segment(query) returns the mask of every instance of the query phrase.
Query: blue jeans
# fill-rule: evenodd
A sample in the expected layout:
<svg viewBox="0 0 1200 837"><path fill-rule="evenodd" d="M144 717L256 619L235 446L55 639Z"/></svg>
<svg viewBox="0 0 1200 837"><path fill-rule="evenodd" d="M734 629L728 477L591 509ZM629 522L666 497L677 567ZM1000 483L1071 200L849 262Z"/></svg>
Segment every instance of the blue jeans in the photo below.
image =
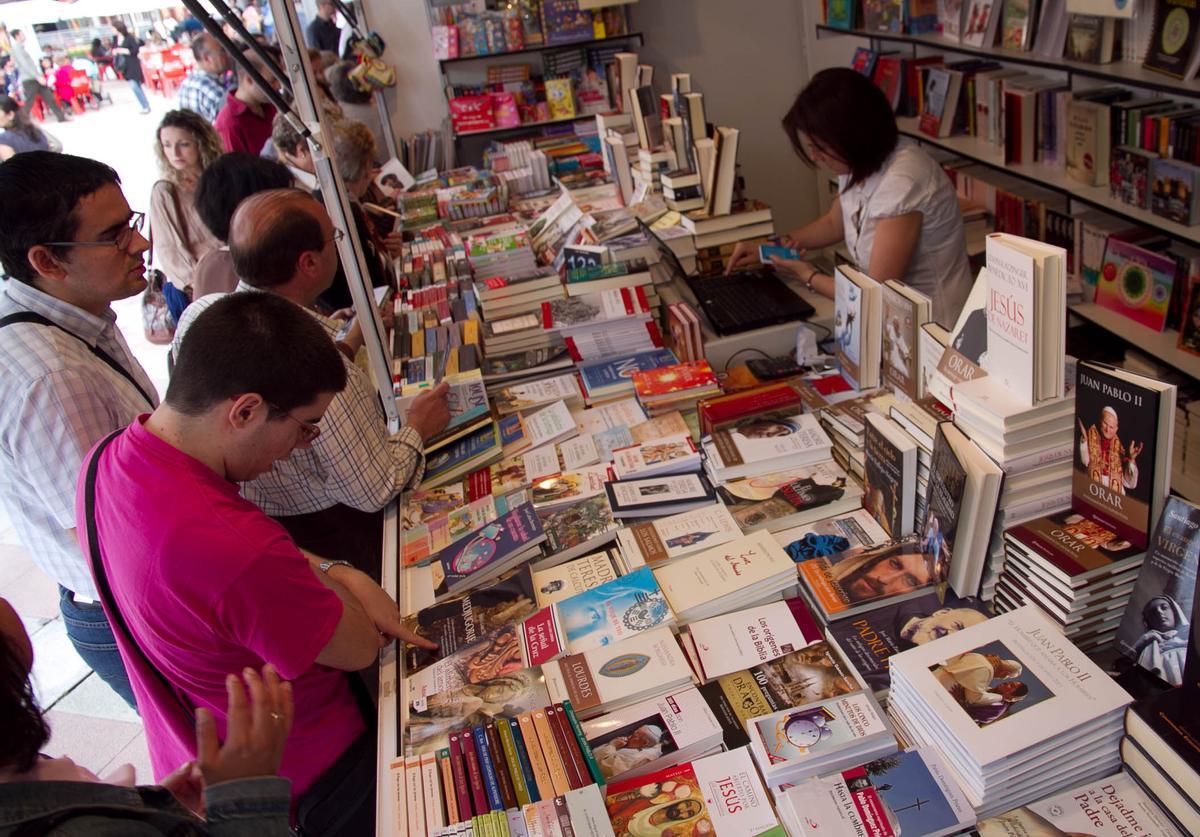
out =
<svg viewBox="0 0 1200 837"><path fill-rule="evenodd" d="M60 607L68 637L81 658L132 708L137 709L136 702L129 679L117 647L112 629L100 604L87 604L76 602L73 593L60 585Z"/></svg>
<svg viewBox="0 0 1200 837"><path fill-rule="evenodd" d="M174 323L178 324L183 312L190 303L188 296L183 292L179 290L168 281L163 283L163 294L170 314Z"/></svg>
<svg viewBox="0 0 1200 837"><path fill-rule="evenodd" d="M150 105L141 84L137 81L133 80L129 80L130 87L131 87L143 110L150 110Z"/></svg>

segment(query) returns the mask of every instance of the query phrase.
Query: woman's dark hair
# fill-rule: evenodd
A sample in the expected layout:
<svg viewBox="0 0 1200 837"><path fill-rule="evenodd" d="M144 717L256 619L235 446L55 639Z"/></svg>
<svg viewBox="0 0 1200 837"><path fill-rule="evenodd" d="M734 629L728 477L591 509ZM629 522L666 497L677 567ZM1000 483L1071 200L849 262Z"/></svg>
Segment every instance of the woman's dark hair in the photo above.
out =
<svg viewBox="0 0 1200 837"><path fill-rule="evenodd" d="M0 631L0 768L8 768L20 773L30 770L38 760L39 752L49 739L50 731L37 704L28 670L7 635Z"/></svg>
<svg viewBox="0 0 1200 837"><path fill-rule="evenodd" d="M801 132L847 164L850 169L849 186L856 185L878 171L897 145L899 134L891 106L882 91L865 76L849 68L829 68L818 72L798 95L781 122L796 153L811 166L816 165L804 148L800 138Z"/></svg>
<svg viewBox="0 0 1200 837"><path fill-rule="evenodd" d="M107 51L99 37L93 39L90 50L90 54L94 57L98 56L102 57L106 55Z"/></svg>
<svg viewBox="0 0 1200 837"><path fill-rule="evenodd" d="M224 400L250 393L258 393L272 407L285 412L313 402L320 394L341 392L347 381L342 356L325 330L305 309L275 294L252 292L229 294L205 309L184 334L164 402L184 415L201 415Z"/></svg>
<svg viewBox="0 0 1200 837"><path fill-rule="evenodd" d="M126 24L122 21L118 20L112 22L112 27L123 37L128 36L129 33Z"/></svg>
<svg viewBox="0 0 1200 837"><path fill-rule="evenodd" d="M46 151L31 151L14 156L0 166L0 260L13 278L30 284L38 274L26 258L29 248L46 242L74 240L80 223L75 211L81 199L110 184L119 185L119 177L111 167L92 159ZM66 249L50 248L57 253L67 253Z"/></svg>
<svg viewBox="0 0 1200 837"><path fill-rule="evenodd" d="M367 104L371 102L371 93L362 91L350 77L350 73L357 65L352 61L341 61L326 69L325 78L329 84L336 101L351 104Z"/></svg>
<svg viewBox="0 0 1200 837"><path fill-rule="evenodd" d="M286 188L293 185L293 176L284 164L244 152L231 152L221 156L205 169L197 184L194 201L198 215L216 238L223 242L228 241L230 220L239 203L250 195L270 189Z"/></svg>
<svg viewBox="0 0 1200 837"><path fill-rule="evenodd" d="M32 141L44 146L48 144L42 131L30 121L28 116L17 102L9 96L0 94L0 110L6 113L13 114L14 118L8 130L23 135Z"/></svg>

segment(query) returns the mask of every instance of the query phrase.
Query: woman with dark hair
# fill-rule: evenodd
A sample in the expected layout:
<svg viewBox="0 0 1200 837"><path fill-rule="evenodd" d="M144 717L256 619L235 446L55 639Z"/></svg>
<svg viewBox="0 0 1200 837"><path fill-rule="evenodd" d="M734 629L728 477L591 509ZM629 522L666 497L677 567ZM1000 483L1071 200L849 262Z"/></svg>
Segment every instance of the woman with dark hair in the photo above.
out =
<svg viewBox="0 0 1200 837"><path fill-rule="evenodd" d="M150 106L142 86L144 78L141 62L138 56L141 47L141 43L138 38L131 34L124 23L119 21L113 21L112 25L118 36L117 44L112 48L112 53L122 57L121 73L129 83L142 109L143 114L150 114Z"/></svg>
<svg viewBox="0 0 1200 837"><path fill-rule="evenodd" d="M228 293L234 290L238 282L227 244L230 222L239 203L250 195L267 190L291 187L293 183L291 172L283 163L244 152L231 152L221 156L201 173L195 189L194 203L197 214L208 230L222 245L201 257L192 273L193 297L197 298L212 293Z"/></svg>
<svg viewBox="0 0 1200 837"><path fill-rule="evenodd" d="M30 678L33 659L32 645L18 616L7 601L0 597L0 834L42 834L211 835L215 837L267 837L289 835L290 781L276 776L294 712L290 684L282 681L269 665L260 675L248 669L243 675L249 699L239 677L231 675L226 684L229 701L229 721L223 743L219 742L212 715L205 709L196 710L197 758L162 779L161 785L133 787L131 778L123 782L106 781L66 757L51 758L40 753L50 738L50 730L36 700ZM118 773L133 777L128 765Z"/></svg>
<svg viewBox="0 0 1200 837"><path fill-rule="evenodd" d="M869 79L849 68L830 68L817 73L800 93L782 123L797 154L810 166L820 163L838 175L839 194L825 215L787 235L785 243L803 252L844 242L858 268L878 281L899 280L932 298L934 319L946 327L953 326L972 286L961 213L954 187L940 165L915 143L900 139L894 115L886 97ZM772 258L776 268L801 280L810 289L832 298L835 279L806 261ZM740 242L730 259L729 270L755 259L756 249Z"/></svg>
<svg viewBox="0 0 1200 837"><path fill-rule="evenodd" d="M162 178L152 188L149 215L154 263L163 269L169 282L163 286L167 304L176 323L189 302L195 266L205 254L220 247L220 243L200 219L194 205L195 191L203 171L224 152L220 137L204 118L190 110L170 110L164 117L156 133L155 152Z"/></svg>
<svg viewBox="0 0 1200 837"><path fill-rule="evenodd" d="M7 160L15 154L37 150L51 150L48 136L39 128L33 124L17 102L7 95L0 95L0 161Z"/></svg>

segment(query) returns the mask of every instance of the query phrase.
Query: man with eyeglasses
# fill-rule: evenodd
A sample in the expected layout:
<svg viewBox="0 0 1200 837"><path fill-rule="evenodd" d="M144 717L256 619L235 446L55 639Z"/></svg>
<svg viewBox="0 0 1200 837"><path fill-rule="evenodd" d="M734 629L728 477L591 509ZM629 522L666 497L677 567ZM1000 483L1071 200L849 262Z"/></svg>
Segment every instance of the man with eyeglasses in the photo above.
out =
<svg viewBox="0 0 1200 837"><path fill-rule="evenodd" d="M0 300L0 498L33 562L59 585L61 610L69 639L86 663L133 707L134 698L109 625L97 600L97 590L75 535L75 482L83 456L99 439L159 404L154 386L119 332L111 303L140 293L146 286L143 255L149 244L139 231L144 216L131 210L123 195L116 172L104 164L85 158L47 152L28 152L0 165L0 259L11 278Z"/></svg>
<svg viewBox="0 0 1200 837"><path fill-rule="evenodd" d="M118 629L117 638L141 707L156 779L197 756L193 719L196 708L208 708L223 731L227 715L227 673L270 664L294 686L294 721L278 772L292 782L293 804L303 813L309 801L335 807L339 826L301 821L308 834L373 834L375 774L374 708L355 672L374 663L382 645L394 637L435 648L403 629L395 602L365 574L340 563L303 555L286 531L240 494L236 484L251 481L312 443L331 403L348 382L344 361L322 326L293 303L270 293L233 293L220 298L193 320L161 406L97 445L84 459L76 506L85 550L95 551L107 585L105 606Z"/></svg>
<svg viewBox="0 0 1200 837"><path fill-rule="evenodd" d="M314 431L311 446L296 450L273 469L242 485L242 494L281 523L301 547L327 558L345 560L374 576L378 575L382 541L382 509L404 489L418 484L424 473L423 443L445 427L449 419L445 385L416 398L402 430L391 436L371 377L353 363L353 355L362 342L361 331L352 328L343 345L347 345L347 387L335 396L322 424L319 437ZM323 206L307 193L293 188L260 192L242 200L230 221L229 253L240 282L235 292L265 292L280 296L305 309L335 340L342 323L317 313L313 305L332 282L338 266L337 231ZM211 295L196 300L185 312L176 330L175 353L179 356L192 322L221 296Z"/></svg>

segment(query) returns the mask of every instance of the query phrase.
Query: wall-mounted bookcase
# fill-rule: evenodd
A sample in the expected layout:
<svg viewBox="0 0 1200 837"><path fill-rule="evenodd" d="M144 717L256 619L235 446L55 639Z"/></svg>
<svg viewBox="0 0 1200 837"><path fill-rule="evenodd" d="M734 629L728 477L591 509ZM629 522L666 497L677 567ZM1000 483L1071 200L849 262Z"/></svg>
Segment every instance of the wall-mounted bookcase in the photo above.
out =
<svg viewBox="0 0 1200 837"><path fill-rule="evenodd" d="M944 53L989 59L1004 64L1051 72L1066 79L1073 91L1109 84L1116 84L1172 96L1200 99L1200 80L1177 80L1130 62L1116 62L1098 65L994 47L972 47L935 35L914 35L841 29L817 23L817 38L852 37L869 41L870 48L878 52L905 44L915 56ZM1191 245L1200 245L1200 226L1186 226L1112 198L1108 186L1087 186L1069 178L1064 168L1041 163L1005 164L1003 150L980 137L959 134L937 139L919 131L917 117L897 117L900 133L924 144L1011 175L1036 186L1067 196L1073 209L1092 206ZM1187 376L1200 381L1200 357L1177 349L1178 332L1171 330L1157 332L1096 304L1070 305L1069 312L1077 319L1099 326L1119 340ZM1176 467L1172 488L1195 502L1200 502L1200 481L1183 475Z"/></svg>

